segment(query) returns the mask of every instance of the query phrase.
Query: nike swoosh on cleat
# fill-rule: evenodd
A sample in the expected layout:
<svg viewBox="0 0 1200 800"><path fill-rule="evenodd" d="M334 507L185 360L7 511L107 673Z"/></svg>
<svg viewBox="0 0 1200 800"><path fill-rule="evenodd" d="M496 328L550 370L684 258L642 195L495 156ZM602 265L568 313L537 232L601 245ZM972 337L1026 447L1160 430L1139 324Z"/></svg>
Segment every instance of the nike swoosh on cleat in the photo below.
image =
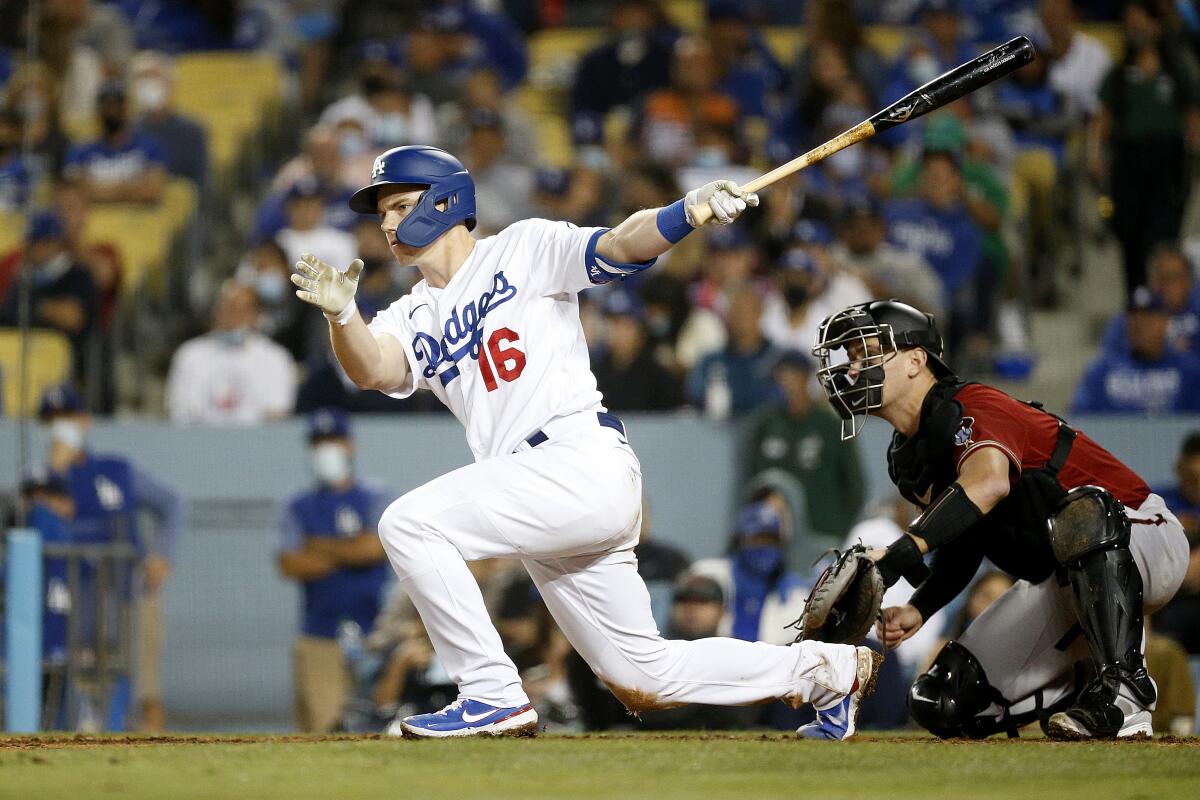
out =
<svg viewBox="0 0 1200 800"><path fill-rule="evenodd" d="M495 713L499 709L495 709L476 715L470 714L469 712L463 711L462 718L463 722L470 724L477 722Z"/></svg>

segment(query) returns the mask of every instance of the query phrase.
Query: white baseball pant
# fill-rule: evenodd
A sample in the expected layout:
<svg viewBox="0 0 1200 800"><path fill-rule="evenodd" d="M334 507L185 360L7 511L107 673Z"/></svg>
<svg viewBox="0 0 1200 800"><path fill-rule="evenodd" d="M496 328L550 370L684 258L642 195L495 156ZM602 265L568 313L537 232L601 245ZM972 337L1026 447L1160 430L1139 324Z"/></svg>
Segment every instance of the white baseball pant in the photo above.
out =
<svg viewBox="0 0 1200 800"><path fill-rule="evenodd" d="M618 431L597 424L595 412L583 412L553 421L543 429L549 440L533 448L524 443L516 452L459 468L400 497L384 513L377 528L389 559L425 625L438 657L465 697L505 708L528 703L517 673L486 610L481 593L465 562L478 559L513 557L521 559L566 638L632 712L687 703L742 705L782 699L795 707L808 701L820 709L830 706L851 690L857 670L854 647L813 642L782 646L718 638L673 642L661 638L652 616L649 595L637 571L633 552L640 526L642 481L638 459Z"/></svg>
<svg viewBox="0 0 1200 800"><path fill-rule="evenodd" d="M1019 581L1002 595L971 624L959 641L978 658L991 685L1013 704L1012 714L1024 713L1036 708L1036 694L1041 691L1043 708L1062 700L1074 688L1074 663L1091 661L1086 640L1081 634L1064 646L1063 640L1077 623L1069 587L1060 586L1055 575L1037 584ZM1132 524L1130 549L1143 581L1143 601L1146 612L1156 610L1170 600L1182 583L1189 557L1188 543L1181 525L1159 496L1152 493L1138 509L1127 511ZM1000 716L999 706L993 706L988 715Z"/></svg>

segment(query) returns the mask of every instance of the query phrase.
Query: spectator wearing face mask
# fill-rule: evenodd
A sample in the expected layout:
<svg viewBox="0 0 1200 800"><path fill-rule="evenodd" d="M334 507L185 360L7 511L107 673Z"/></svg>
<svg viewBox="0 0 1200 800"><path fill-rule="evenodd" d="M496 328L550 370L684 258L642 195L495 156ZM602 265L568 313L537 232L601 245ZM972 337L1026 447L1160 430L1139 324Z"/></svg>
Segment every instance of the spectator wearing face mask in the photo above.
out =
<svg viewBox="0 0 1200 800"><path fill-rule="evenodd" d="M769 499L742 506L735 517L729 555L695 562L691 569L693 573L711 578L720 586L725 599L725 610L717 634L749 641L762 641L774 644L789 644L795 637L795 631L787 626L801 615L809 586L801 577L786 567L785 554L789 534L775 505Z"/></svg>
<svg viewBox="0 0 1200 800"><path fill-rule="evenodd" d="M163 159L168 174L188 179L198 189L205 185L207 173L207 136L202 126L193 120L177 112L173 107L173 64L168 56L146 50L135 57L131 65L131 91L137 123L134 130L136 136L144 136L155 141L162 150Z"/></svg>
<svg viewBox="0 0 1200 800"><path fill-rule="evenodd" d="M176 490L155 478L152 472L122 455L97 453L88 446L92 420L80 394L69 384L49 389L40 400L39 419L49 430L49 446L45 463L51 475L65 481L72 502L71 541L78 543L105 543L124 542L133 546L142 556L135 606L139 636L135 675L140 724L142 730L161 730L166 721L159 679L163 625L160 593L171 572L171 563L187 508ZM145 525L146 514L155 522L150 528Z"/></svg>
<svg viewBox="0 0 1200 800"><path fill-rule="evenodd" d="M102 86L97 97L97 109L101 131L100 138L74 147L69 151L64 169L65 178L83 185L89 200L95 203L113 203L120 202L154 204L161 200L167 174L162 149L156 141L143 134L136 132L130 122L126 87L122 83L111 81Z"/></svg>
<svg viewBox="0 0 1200 800"><path fill-rule="evenodd" d="M869 290L855 274L840 268L829 259L825 245L828 236L823 232L810 243L790 246L780 258L775 276L778 292L769 298L763 318L763 329L766 336L776 347L808 352L816 340L820 322L841 308L870 299Z"/></svg>
<svg viewBox="0 0 1200 800"><path fill-rule="evenodd" d="M32 287L30 301L32 326L58 330L69 339L72 346L75 375L87 380L87 349L96 323L97 291L91 272L69 253L63 220L54 212L40 211L33 214L27 227L24 257L32 269ZM14 270L4 299L0 306L0 325L17 325L19 321L20 282Z"/></svg>
<svg viewBox="0 0 1200 800"><path fill-rule="evenodd" d="M315 485L285 502L281 523L282 543L277 557L281 574L300 583L302 595L302 626L293 650L296 723L304 732L327 732L336 728L351 688L351 676L338 639L344 628L356 628L356 635L368 635L379 612L389 574L385 553L375 529L388 497L356 476L353 467L353 444L348 416L339 409L320 409L311 416L309 424L309 459Z"/></svg>
<svg viewBox="0 0 1200 800"><path fill-rule="evenodd" d="M345 119L361 121L369 147L376 151L402 145L435 143L439 136L434 105L424 94L411 90L407 77L399 65L399 55L394 48L381 41L373 40L364 44L361 51L358 71L359 91L334 102L323 111L318 124L332 129Z"/></svg>
<svg viewBox="0 0 1200 800"><path fill-rule="evenodd" d="M309 313L310 309L294 297L290 284L291 265L283 248L273 239L265 239L251 247L239 264L234 276L238 282L253 287L259 307L258 330L287 349L296 363L302 363L316 347L323 346L327 338L324 322L317 314Z"/></svg>
<svg viewBox="0 0 1200 800"><path fill-rule="evenodd" d="M67 153L72 144L61 128L57 104L52 100L55 96L54 82L48 66L40 62L29 61L19 66L5 85L6 106L17 114L22 126L22 136L30 141L28 169L39 180L54 180L61 177Z"/></svg>
<svg viewBox="0 0 1200 800"><path fill-rule="evenodd" d="M702 130L735 130L742 114L736 99L718 88L718 63L712 46L707 40L686 36L675 44L671 66L671 80L668 86L648 93L639 104L631 134L646 154L654 160L677 167L690 164L699 156L704 163L699 135Z"/></svg>
<svg viewBox="0 0 1200 800"><path fill-rule="evenodd" d="M166 406L172 422L188 424L232 424L251 425L286 416L293 407L296 394L296 368L287 350L258 331L259 304L254 288L230 279L221 288L214 311L211 331L182 344L173 356L167 379Z"/></svg>

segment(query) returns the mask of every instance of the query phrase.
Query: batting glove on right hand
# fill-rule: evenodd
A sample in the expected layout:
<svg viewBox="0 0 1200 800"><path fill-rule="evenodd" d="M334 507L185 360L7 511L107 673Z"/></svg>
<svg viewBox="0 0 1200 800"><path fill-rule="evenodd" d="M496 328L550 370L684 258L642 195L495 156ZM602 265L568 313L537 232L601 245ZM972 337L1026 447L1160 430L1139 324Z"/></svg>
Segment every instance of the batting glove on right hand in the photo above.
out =
<svg viewBox="0 0 1200 800"><path fill-rule="evenodd" d="M744 192L735 182L719 179L687 193L684 202L684 209L687 220L694 228L703 225L711 216L719 225L731 224L748 206L755 207L759 205L758 194L751 192ZM707 206L711 214L696 215L695 208Z"/></svg>
<svg viewBox="0 0 1200 800"><path fill-rule="evenodd" d="M319 308L330 318L336 318L344 312L353 301L364 265L362 259L355 259L344 273L310 254L303 254L300 261L295 264L296 273L291 276L292 283L299 288L295 293L300 299Z"/></svg>

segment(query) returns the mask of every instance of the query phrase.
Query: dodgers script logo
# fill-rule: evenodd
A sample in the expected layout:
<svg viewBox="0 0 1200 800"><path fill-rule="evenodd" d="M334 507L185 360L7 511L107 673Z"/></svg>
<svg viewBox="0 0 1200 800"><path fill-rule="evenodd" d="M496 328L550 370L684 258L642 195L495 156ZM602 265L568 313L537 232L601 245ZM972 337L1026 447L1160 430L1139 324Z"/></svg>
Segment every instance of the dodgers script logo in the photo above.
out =
<svg viewBox="0 0 1200 800"><path fill-rule="evenodd" d="M443 363L456 363L465 356L478 361L482 344L484 321L488 313L517 296L517 289L508 280L503 271L499 271L494 275L491 289L482 293L477 301L468 302L460 308L455 307L445 322L440 340L425 332L416 332L412 344L417 360L425 363L422 373L426 379L433 378ZM443 373L443 385L458 375L458 369L453 367Z"/></svg>

